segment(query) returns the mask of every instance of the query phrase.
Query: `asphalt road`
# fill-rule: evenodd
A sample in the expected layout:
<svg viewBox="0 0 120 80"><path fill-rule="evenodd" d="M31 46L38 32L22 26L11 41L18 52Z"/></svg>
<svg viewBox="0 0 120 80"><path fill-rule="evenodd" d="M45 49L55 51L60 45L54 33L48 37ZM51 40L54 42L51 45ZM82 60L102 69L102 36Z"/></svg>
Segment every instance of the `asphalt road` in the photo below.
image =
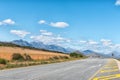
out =
<svg viewBox="0 0 120 80"><path fill-rule="evenodd" d="M19 68L7 70L1 70L0 73L0 80L92 80L90 79L95 80L91 78L93 75L98 76L101 74L97 74L95 75L96 72L110 61L109 59L85 59L83 60L79 60L66 62L58 63L43 65L33 66L29 67ZM118 79L114 79L116 80L120 80L120 78ZM110 66L109 63L108 65ZM103 80L105 79L100 79ZM96 80L98 80L97 78ZM107 80L106 78L105 80Z"/></svg>

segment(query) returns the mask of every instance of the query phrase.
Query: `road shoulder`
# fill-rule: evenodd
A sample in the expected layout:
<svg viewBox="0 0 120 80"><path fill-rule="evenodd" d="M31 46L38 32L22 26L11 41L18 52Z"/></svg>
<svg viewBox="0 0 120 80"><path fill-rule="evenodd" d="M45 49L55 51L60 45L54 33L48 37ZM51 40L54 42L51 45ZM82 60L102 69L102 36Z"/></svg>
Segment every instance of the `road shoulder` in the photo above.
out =
<svg viewBox="0 0 120 80"><path fill-rule="evenodd" d="M115 59L114 59L118 65L119 70L120 72L120 61L119 61Z"/></svg>

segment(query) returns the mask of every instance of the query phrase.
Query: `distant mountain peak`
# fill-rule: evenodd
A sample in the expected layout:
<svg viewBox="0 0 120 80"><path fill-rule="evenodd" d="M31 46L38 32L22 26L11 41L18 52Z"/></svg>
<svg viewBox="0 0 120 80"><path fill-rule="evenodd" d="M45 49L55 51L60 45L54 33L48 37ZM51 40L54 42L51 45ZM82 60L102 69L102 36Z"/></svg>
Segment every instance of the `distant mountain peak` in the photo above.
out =
<svg viewBox="0 0 120 80"><path fill-rule="evenodd" d="M86 55L93 53L96 53L94 51L90 50L85 50L82 52Z"/></svg>
<svg viewBox="0 0 120 80"><path fill-rule="evenodd" d="M68 53L72 52L73 50L71 48L71 50L60 46L51 44L51 45L44 44L43 42L35 42L37 41L29 42L25 41L21 39L19 40L13 40L12 43L22 46L26 46L33 47L35 48L48 50L61 52Z"/></svg>
<svg viewBox="0 0 120 80"><path fill-rule="evenodd" d="M21 39L19 40L13 40L12 43L22 46L29 46L30 48L31 44L28 44L30 43Z"/></svg>

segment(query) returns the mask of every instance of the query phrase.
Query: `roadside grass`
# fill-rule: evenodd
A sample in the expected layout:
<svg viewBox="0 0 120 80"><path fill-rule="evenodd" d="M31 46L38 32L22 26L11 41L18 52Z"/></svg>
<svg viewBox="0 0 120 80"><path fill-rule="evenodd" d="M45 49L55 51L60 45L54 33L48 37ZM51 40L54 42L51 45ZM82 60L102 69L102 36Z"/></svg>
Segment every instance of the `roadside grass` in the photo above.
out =
<svg viewBox="0 0 120 80"><path fill-rule="evenodd" d="M0 70L5 69L15 68L22 67L30 66L37 65L48 64L62 62L76 60L87 58L85 56L81 56L81 54L79 55L75 53L72 53L72 57L71 54L68 56L55 56L45 60L35 60L31 59L29 55L27 54L22 55L18 54L20 53L15 53L13 56L13 60L10 61L4 60L7 61L6 64L0 64ZM27 55L27 57L28 57L30 58L26 59L26 56Z"/></svg>

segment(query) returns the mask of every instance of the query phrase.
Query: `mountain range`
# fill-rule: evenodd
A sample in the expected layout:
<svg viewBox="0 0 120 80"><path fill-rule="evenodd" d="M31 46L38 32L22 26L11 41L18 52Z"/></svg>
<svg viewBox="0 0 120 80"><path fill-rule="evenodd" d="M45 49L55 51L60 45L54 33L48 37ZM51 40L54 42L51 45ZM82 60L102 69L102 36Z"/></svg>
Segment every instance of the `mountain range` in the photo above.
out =
<svg viewBox="0 0 120 80"><path fill-rule="evenodd" d="M55 51L66 53L68 53L75 52L79 54L79 53L89 57L93 56L91 57L100 57L101 55L91 50L86 50L82 52L83 51L76 50L69 48L64 48L60 46L54 45L49 45L45 44L42 42L34 42L36 41L32 42L28 42L21 39L19 40L15 40L11 41L11 43L16 44L22 46L34 47L35 48L42 49L46 50Z"/></svg>
<svg viewBox="0 0 120 80"><path fill-rule="evenodd" d="M76 52L76 50L75 49L67 48L62 47L57 45L49 45L45 44L42 42L38 42L32 41L34 42L28 42L24 40L20 39L21 40L15 40L11 41L11 43L16 44L22 46L34 47L35 48L42 49L46 50L55 51L66 53ZM85 55L89 57L93 56L94 57L109 57L120 58L120 52L114 51L108 54L97 53L97 52L90 50L86 50L82 51L78 51ZM111 55L114 54L114 56Z"/></svg>
<svg viewBox="0 0 120 80"><path fill-rule="evenodd" d="M82 52L83 54L89 57L94 56L95 57L96 55L96 57L109 58L115 58L119 59L120 57L120 52L114 51L108 54L98 53L94 51L90 50L86 50Z"/></svg>
<svg viewBox="0 0 120 80"><path fill-rule="evenodd" d="M85 50L82 52L85 56L90 57L99 58L100 57L104 57L104 56L98 53L91 50Z"/></svg>
<svg viewBox="0 0 120 80"><path fill-rule="evenodd" d="M74 49L68 48L64 48L60 46L56 45L48 45L41 42L28 42L21 39L19 40L15 40L11 41L11 43L16 44L22 46L34 47L35 48L48 50L52 51L56 51L65 53L69 53L74 52Z"/></svg>
<svg viewBox="0 0 120 80"><path fill-rule="evenodd" d="M97 53L91 50L84 50L83 53L84 55L88 55L93 53Z"/></svg>

